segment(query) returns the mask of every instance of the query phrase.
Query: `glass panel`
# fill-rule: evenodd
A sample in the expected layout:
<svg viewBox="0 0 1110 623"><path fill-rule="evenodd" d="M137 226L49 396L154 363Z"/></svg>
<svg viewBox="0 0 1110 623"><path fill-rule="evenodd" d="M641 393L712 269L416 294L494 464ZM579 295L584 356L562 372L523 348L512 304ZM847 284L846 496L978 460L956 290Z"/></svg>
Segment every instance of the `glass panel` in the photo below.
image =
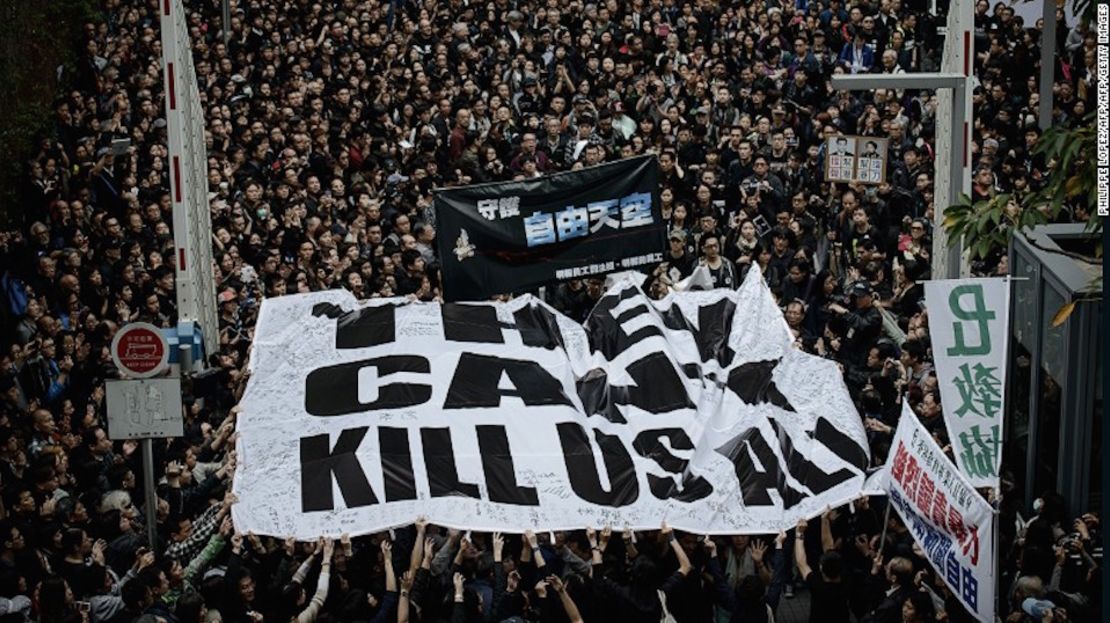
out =
<svg viewBox="0 0 1110 623"><path fill-rule="evenodd" d="M1042 365L1041 373L1042 377L1041 390L1037 399L1038 403L1037 411L1038 425L1037 443L1035 449L1034 498L1049 490L1056 491L1059 450L1060 416L1061 406L1061 386Z"/></svg>
<svg viewBox="0 0 1110 623"><path fill-rule="evenodd" d="M1023 345L1031 351L1034 347L1036 338L1037 312L1040 307L1035 299L1037 290L1037 274L1036 265L1032 263L1021 253L1016 253L1012 276L1024 278L1014 280L1012 287L1014 323L1014 334Z"/></svg>
<svg viewBox="0 0 1110 623"><path fill-rule="evenodd" d="M1005 437L1003 448L1002 479L1013 484L1013 491L1006 496L1011 499L1024 501L1026 492L1026 460L1029 450L1029 405L1031 386L1032 357L1029 351L1014 338L1010 343L1009 380L1010 388L1007 400L1007 411L1005 423Z"/></svg>
<svg viewBox="0 0 1110 623"><path fill-rule="evenodd" d="M1051 327L1052 318L1065 302L1065 298L1045 282L1043 305L1041 307L1041 383L1037 411L1037 442L1035 449L1034 495L1039 496L1049 489L1056 491L1059 450L1062 375L1065 367L1066 344L1065 330L1072 322L1067 322L1056 328Z"/></svg>
<svg viewBox="0 0 1110 623"><path fill-rule="evenodd" d="M1041 311L1043 338L1042 343L1041 365L1062 384L1067 382L1063 376L1067 359L1067 330L1073 323L1070 319L1058 327L1051 327L1053 317L1067 302L1065 296L1058 292L1046 281L1044 291L1044 304Z"/></svg>

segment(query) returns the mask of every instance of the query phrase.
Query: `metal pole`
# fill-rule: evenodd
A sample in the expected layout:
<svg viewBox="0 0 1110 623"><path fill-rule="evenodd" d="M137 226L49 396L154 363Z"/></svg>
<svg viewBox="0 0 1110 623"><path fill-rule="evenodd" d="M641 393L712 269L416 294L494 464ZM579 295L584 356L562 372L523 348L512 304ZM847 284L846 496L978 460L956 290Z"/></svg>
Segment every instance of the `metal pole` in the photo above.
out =
<svg viewBox="0 0 1110 623"><path fill-rule="evenodd" d="M143 460L145 503L145 521L149 546L153 552L157 546L157 506L156 485L154 473L153 444L151 438L142 438L141 445Z"/></svg>
<svg viewBox="0 0 1110 623"><path fill-rule="evenodd" d="M1039 94L1038 124L1041 130L1047 130L1052 124L1053 94L1052 88L1054 84L1056 40L1056 0L1043 0L1043 27L1041 45L1041 60Z"/></svg>
<svg viewBox="0 0 1110 623"><path fill-rule="evenodd" d="M180 374L182 378L189 376L193 371L194 362L192 352L192 344L181 344L179 347L179 356Z"/></svg>
<svg viewBox="0 0 1110 623"><path fill-rule="evenodd" d="M964 174L968 161L970 149L968 143L970 138L965 111L966 102L965 89L963 85L950 89L953 104L952 109L951 137L953 152L949 161L949 194L945 208L959 204L966 182ZM960 278L963 253L962 240L948 241L946 274L934 276L952 279ZM938 223L943 223L943 211L938 219Z"/></svg>
<svg viewBox="0 0 1110 623"><path fill-rule="evenodd" d="M879 547L878 546L877 554L881 556L885 545L887 534L891 508L892 503L888 497L885 511Z"/></svg>
<svg viewBox="0 0 1110 623"><path fill-rule="evenodd" d="M225 45L229 42L230 36L230 17L231 13L230 8L230 0L222 0L222 34L223 42Z"/></svg>

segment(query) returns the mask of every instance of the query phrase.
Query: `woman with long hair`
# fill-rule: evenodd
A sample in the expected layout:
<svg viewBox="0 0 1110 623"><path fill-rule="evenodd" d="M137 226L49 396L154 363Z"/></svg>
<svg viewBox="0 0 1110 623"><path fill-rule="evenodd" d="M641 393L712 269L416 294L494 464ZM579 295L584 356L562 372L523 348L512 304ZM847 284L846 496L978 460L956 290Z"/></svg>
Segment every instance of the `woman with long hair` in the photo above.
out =
<svg viewBox="0 0 1110 623"><path fill-rule="evenodd" d="M40 623L77 623L83 621L83 617L74 607L74 595L67 582L59 577L45 578L36 591L36 602L39 615L38 619Z"/></svg>

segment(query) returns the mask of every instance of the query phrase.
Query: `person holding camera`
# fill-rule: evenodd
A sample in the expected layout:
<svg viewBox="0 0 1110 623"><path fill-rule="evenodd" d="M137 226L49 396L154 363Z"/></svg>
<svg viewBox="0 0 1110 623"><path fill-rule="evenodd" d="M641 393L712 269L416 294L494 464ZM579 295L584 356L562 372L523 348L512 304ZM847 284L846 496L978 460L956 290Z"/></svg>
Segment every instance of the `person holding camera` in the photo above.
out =
<svg viewBox="0 0 1110 623"><path fill-rule="evenodd" d="M845 366L865 367L870 346L878 340L882 330L882 315L874 305L875 299L871 286L864 280L858 280L848 289L849 307L837 302L828 303L827 309L835 314L844 331L845 337L839 353Z"/></svg>

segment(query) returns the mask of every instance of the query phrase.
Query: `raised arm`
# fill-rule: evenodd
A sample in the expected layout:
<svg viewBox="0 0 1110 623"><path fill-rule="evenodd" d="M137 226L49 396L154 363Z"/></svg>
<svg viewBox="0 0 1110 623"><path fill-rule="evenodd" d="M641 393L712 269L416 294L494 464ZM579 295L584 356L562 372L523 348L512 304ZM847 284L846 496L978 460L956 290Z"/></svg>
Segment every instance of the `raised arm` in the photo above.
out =
<svg viewBox="0 0 1110 623"><path fill-rule="evenodd" d="M529 549L530 549L535 560L535 565L537 569L542 569L546 564L546 562L540 551L537 536L531 529L525 531L524 535Z"/></svg>
<svg viewBox="0 0 1110 623"><path fill-rule="evenodd" d="M596 530L589 526L586 530L587 537L591 550L591 565L601 565L603 562L603 550L599 547Z"/></svg>
<svg viewBox="0 0 1110 623"><path fill-rule="evenodd" d="M635 538L635 532L626 526L622 534L622 538L624 542L627 560L633 560L638 554Z"/></svg>
<svg viewBox="0 0 1110 623"><path fill-rule="evenodd" d="M752 559L761 580L766 584L770 584L772 576L771 571L766 562L767 543L762 540L754 540L750 547Z"/></svg>
<svg viewBox="0 0 1110 623"><path fill-rule="evenodd" d="M834 511L830 507L821 515L821 532L822 552L828 552L835 549L835 541L832 534L831 523Z"/></svg>
<svg viewBox="0 0 1110 623"><path fill-rule="evenodd" d="M432 563L435 553L434 539L430 537L425 537L423 544L423 559L420 568L430 572Z"/></svg>
<svg viewBox="0 0 1110 623"><path fill-rule="evenodd" d="M369 623L385 623L393 620L394 609L398 606L397 584L392 556L392 543L387 539L383 539L380 546L383 558L383 565L386 577L385 584L386 591L380 607Z"/></svg>
<svg viewBox="0 0 1110 623"><path fill-rule="evenodd" d="M665 520L661 527L661 531L664 541L669 544L679 563L678 573L685 577L689 575L693 568L685 551L675 536L672 528L667 525Z"/></svg>
<svg viewBox="0 0 1110 623"><path fill-rule="evenodd" d="M383 565L385 573L385 587L387 592L397 592L397 584L392 555L392 545L388 539L383 539L380 546L383 558Z"/></svg>
<svg viewBox="0 0 1110 623"><path fill-rule="evenodd" d="M398 623L409 623L410 598L409 596L413 586L414 580L414 571L406 571L401 578L401 589L399 594L398 603L397 619Z"/></svg>
<svg viewBox="0 0 1110 623"><path fill-rule="evenodd" d="M415 521L416 533L414 541L414 545L411 552L408 570L415 575L416 569L420 567L424 559L424 552L423 548L428 522L424 516L419 516Z"/></svg>
<svg viewBox="0 0 1110 623"><path fill-rule="evenodd" d="M316 556L322 553L323 545L322 540L317 543L315 551L307 558L302 563L294 574L293 581L297 583L302 584L310 572Z"/></svg>
<svg viewBox="0 0 1110 623"><path fill-rule="evenodd" d="M794 545L794 550L795 560L800 575L803 580L807 579L812 570L808 563L804 540L805 531L808 525L807 521L803 519L797 522Z"/></svg>
<svg viewBox="0 0 1110 623"><path fill-rule="evenodd" d="M786 535L785 531L780 530L774 541L774 548L772 556L772 577L766 593L766 602L773 610L777 609L786 580L786 554L784 551L784 543L786 539Z"/></svg>
<svg viewBox="0 0 1110 623"><path fill-rule="evenodd" d="M583 623L583 620L575 603L568 593L567 588L562 579L555 575L547 576L547 585L554 590L558 596L568 619L570 623Z"/></svg>
<svg viewBox="0 0 1110 623"><path fill-rule="evenodd" d="M318 578L316 591L309 604L296 618L296 623L314 623L327 598L330 581L330 570L332 557L334 550L334 542L331 538L324 541L322 567Z"/></svg>

